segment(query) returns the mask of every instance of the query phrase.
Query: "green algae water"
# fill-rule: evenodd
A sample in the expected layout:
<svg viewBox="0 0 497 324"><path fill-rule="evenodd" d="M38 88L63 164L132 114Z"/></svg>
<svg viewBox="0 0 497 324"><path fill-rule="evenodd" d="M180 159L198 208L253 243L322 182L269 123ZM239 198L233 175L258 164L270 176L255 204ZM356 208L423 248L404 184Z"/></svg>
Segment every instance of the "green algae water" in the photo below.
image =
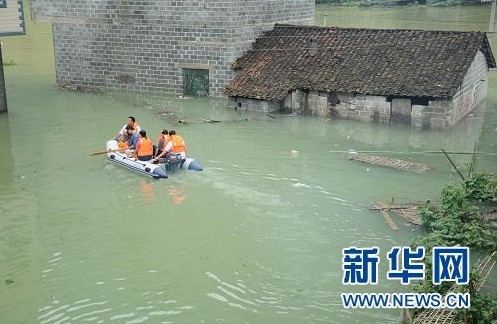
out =
<svg viewBox="0 0 497 324"><path fill-rule="evenodd" d="M79 93L56 90L51 31L48 25L27 23L27 36L4 38L4 59L16 63L5 67L9 112L0 116L0 323L387 323L396 323L400 310L347 310L341 305L340 292L405 292L407 288L385 279L386 260L380 263L379 286L351 287L342 286L341 248L352 246L379 246L384 253L394 245L406 245L419 231L392 215L400 230L392 232L379 213L367 210L373 202L437 200L442 183L458 180L443 155L415 154L427 151L472 151L476 141L478 150L497 153L497 76L492 70L488 100L477 110L448 132L422 131L405 127L306 117L271 117L234 110L221 99L194 99L129 92ZM178 171L165 180L152 180L105 162L104 155L90 157L88 153L105 149L105 142L121 128L130 115L155 139L162 128L175 129L186 139L190 154L206 168L202 173ZM316 24L326 11L328 25L392 28L422 28L468 30L487 30L488 7L370 9L317 7ZM434 171L424 174L415 174L348 161L341 152L351 150L409 152L387 155L431 165ZM480 170L495 172L497 156L481 156L477 165ZM186 125L171 125L171 114L190 122ZM459 165L469 162L471 156L453 156ZM220 123L205 123L206 118Z"/></svg>

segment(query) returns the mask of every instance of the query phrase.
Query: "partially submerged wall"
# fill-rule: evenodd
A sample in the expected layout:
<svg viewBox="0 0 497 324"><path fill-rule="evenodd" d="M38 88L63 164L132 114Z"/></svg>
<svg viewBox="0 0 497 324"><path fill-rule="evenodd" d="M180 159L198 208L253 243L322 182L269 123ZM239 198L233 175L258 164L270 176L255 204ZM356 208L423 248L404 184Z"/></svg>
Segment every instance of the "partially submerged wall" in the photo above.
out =
<svg viewBox="0 0 497 324"><path fill-rule="evenodd" d="M57 82L108 88L154 91L182 94L185 86L185 69L207 71L207 93L220 97L234 74L229 65L250 47L252 41L264 31L272 28L275 22L302 24L311 24L314 16L314 0L264 0L236 1L206 0L202 1L186 0L181 1L145 0L128 1L116 0L72 1L62 0L30 0L33 21L53 22L53 32Z"/></svg>

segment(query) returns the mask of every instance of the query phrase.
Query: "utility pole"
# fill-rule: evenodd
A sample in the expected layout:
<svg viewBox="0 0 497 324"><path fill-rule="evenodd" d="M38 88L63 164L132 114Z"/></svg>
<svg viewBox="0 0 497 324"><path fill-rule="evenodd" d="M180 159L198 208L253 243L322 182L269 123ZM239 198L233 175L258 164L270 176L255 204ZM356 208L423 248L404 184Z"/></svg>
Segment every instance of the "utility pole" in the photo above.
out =
<svg viewBox="0 0 497 324"><path fill-rule="evenodd" d="M326 12L323 16L323 26L326 27L327 25L327 14Z"/></svg>
<svg viewBox="0 0 497 324"><path fill-rule="evenodd" d="M0 41L0 113L5 112L7 112L7 101L5 83L3 66L2 51L2 44Z"/></svg>
<svg viewBox="0 0 497 324"><path fill-rule="evenodd" d="M492 1L491 12L489 28L489 33L494 32L495 18L496 4L496 0L494 0Z"/></svg>

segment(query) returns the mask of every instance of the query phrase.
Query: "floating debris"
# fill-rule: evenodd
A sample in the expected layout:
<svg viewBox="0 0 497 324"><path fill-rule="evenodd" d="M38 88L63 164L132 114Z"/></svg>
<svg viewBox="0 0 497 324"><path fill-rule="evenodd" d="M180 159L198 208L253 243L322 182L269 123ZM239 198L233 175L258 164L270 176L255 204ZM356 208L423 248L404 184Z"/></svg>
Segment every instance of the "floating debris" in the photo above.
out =
<svg viewBox="0 0 497 324"><path fill-rule="evenodd" d="M64 90L76 92L104 92L100 89L92 86L87 86L71 84L67 82L62 82L57 84L57 89L61 91Z"/></svg>
<svg viewBox="0 0 497 324"><path fill-rule="evenodd" d="M210 123L216 123L221 122L220 120L216 120L206 119L199 117L197 118L199 118L201 122Z"/></svg>
<svg viewBox="0 0 497 324"><path fill-rule="evenodd" d="M351 160L354 160L374 165L378 165L392 168L410 172L419 173L424 173L427 171L431 170L431 167L427 165L403 160L377 156L354 152L349 152L345 155Z"/></svg>
<svg viewBox="0 0 497 324"><path fill-rule="evenodd" d="M417 209L425 203L411 203L402 205L378 203L368 209L373 210L377 210L383 213L388 212L392 212L403 218L410 223L418 226L422 226L422 219Z"/></svg>
<svg viewBox="0 0 497 324"><path fill-rule="evenodd" d="M375 210L379 211L383 213L388 212L392 212L405 219L408 223L419 226L423 226L422 217L419 212L419 208L426 205L428 203L430 203L430 201L426 202L422 202L408 203L400 205L394 204L377 203L369 208L369 210ZM497 210L493 210L488 212L482 213L482 217L488 220L493 221L497 220Z"/></svg>
<svg viewBox="0 0 497 324"><path fill-rule="evenodd" d="M382 214L386 222L390 227L393 230L398 231L399 229L398 227L391 218L385 210L381 204L377 204L379 205L375 205L376 210L379 210Z"/></svg>

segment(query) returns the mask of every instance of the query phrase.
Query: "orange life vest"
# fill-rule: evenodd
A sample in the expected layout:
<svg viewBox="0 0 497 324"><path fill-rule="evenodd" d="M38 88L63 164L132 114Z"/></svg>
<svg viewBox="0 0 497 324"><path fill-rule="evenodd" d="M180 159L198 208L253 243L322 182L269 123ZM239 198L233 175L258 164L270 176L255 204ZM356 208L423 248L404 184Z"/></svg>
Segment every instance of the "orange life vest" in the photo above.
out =
<svg viewBox="0 0 497 324"><path fill-rule="evenodd" d="M186 145L184 141L180 135L174 135L170 136L172 142L172 146L171 153L187 152L186 151Z"/></svg>
<svg viewBox="0 0 497 324"><path fill-rule="evenodd" d="M126 149L128 146L126 142L122 142L122 141L118 143L119 148L122 149Z"/></svg>
<svg viewBox="0 0 497 324"><path fill-rule="evenodd" d="M147 138L140 138L139 141L139 145L137 145L137 155L138 157L143 156L152 155L153 153L153 148L152 141Z"/></svg>

